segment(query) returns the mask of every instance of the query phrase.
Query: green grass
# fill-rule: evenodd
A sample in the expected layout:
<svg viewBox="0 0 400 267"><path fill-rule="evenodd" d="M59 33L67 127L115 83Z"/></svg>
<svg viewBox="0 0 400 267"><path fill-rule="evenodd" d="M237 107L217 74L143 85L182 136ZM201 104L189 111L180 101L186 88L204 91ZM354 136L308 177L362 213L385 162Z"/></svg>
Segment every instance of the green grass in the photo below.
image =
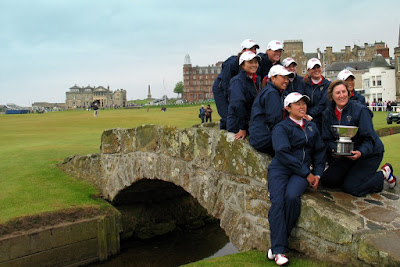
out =
<svg viewBox="0 0 400 267"><path fill-rule="evenodd" d="M4 223L13 218L87 205L109 205L104 201L90 197L99 193L94 187L86 182L69 177L58 169L55 164L68 156L76 154L90 154L99 152L101 134L105 129L116 128L131 128L145 124L173 125L180 127L189 127L200 122L197 116L200 105L180 108L172 107L165 112L161 112L158 108L147 109L137 109L99 110L99 118L93 118L93 111L68 111L39 114L7 115L0 115L0 223ZM219 119L216 111L214 118Z"/></svg>
<svg viewBox="0 0 400 267"><path fill-rule="evenodd" d="M186 267L205 267L209 266L228 267L250 267L277 266L274 261L267 260L264 252L253 251L249 251L226 256L209 259L184 265ZM296 253L296 255L291 255L289 252L288 256L290 260L290 266L309 267L324 267L341 266L336 264L331 263L312 260Z"/></svg>

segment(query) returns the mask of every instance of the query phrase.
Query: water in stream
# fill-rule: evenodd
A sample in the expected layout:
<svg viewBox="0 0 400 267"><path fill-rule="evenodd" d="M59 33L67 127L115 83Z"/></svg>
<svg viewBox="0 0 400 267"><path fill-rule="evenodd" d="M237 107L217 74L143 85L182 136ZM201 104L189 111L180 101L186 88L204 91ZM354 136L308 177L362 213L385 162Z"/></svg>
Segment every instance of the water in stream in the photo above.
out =
<svg viewBox="0 0 400 267"><path fill-rule="evenodd" d="M224 231L219 226L217 222L213 224L208 224L203 228L190 231L176 231L163 236L147 240L130 239L121 243L121 253L106 262L93 264L90 266L116 266L165 267L174 267L201 260L206 258L220 256L237 253L238 251L229 240Z"/></svg>

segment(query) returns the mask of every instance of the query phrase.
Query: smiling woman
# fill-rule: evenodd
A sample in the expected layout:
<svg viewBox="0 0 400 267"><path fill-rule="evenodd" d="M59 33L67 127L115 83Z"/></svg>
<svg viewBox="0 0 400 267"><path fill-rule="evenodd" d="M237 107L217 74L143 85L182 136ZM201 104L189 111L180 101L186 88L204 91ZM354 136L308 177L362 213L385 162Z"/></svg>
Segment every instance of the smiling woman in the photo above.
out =
<svg viewBox="0 0 400 267"><path fill-rule="evenodd" d="M283 93L289 82L289 77L294 77L294 74L288 71L281 65L275 65L270 70L268 76L270 79L267 84L257 96L253 104L251 115L250 126L249 130L250 134L249 143L256 149L262 152L274 155L274 152L272 148L272 143L271 134L272 128L284 118Z"/></svg>
<svg viewBox="0 0 400 267"><path fill-rule="evenodd" d="M260 88L260 79L256 74L259 64L260 57L251 51L244 51L239 58L239 64L241 68L239 74L232 78L230 82L229 93L229 98L230 100L228 108L227 125L227 131L235 133L235 139L243 139L246 137L249 125L251 109L254 100Z"/></svg>

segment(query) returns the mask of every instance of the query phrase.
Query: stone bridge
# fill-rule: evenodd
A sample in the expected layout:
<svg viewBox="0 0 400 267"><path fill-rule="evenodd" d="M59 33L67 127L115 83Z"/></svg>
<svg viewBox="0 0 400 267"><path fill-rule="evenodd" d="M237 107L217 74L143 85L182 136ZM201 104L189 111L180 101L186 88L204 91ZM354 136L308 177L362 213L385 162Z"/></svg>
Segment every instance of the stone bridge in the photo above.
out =
<svg viewBox="0 0 400 267"><path fill-rule="evenodd" d="M242 251L254 249L265 252L270 245L269 236L268 211L270 206L267 185L267 167L272 159L267 155L256 151L245 141L235 141L232 134L219 130L212 123L185 129L152 125L145 125L131 129L112 129L104 132L101 139L101 153L89 155L78 155L67 158L60 165L62 169L74 176L91 181L99 188L104 198L113 202L121 191L144 179L160 180L172 183L190 193L210 215L220 220L220 225L235 246ZM386 188L382 193L369 195L362 198L357 198L339 191L322 189L308 190L302 198L302 207L301 216L290 240L290 246L296 250L317 258L357 266L371 265L375 266L400 266L400 216L399 189L394 190Z"/></svg>

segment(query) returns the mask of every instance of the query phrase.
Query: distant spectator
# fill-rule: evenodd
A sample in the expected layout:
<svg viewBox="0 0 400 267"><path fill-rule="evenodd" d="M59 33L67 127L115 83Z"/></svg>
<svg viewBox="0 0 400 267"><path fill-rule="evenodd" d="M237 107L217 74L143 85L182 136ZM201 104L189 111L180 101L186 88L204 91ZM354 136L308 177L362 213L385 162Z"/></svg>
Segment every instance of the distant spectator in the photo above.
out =
<svg viewBox="0 0 400 267"><path fill-rule="evenodd" d="M212 113L213 111L211 107L209 106L211 105L207 105L207 107L205 111L206 123L209 121L212 122Z"/></svg>
<svg viewBox="0 0 400 267"><path fill-rule="evenodd" d="M199 118L201 119L201 123L204 123L205 115L205 111L204 106L203 104L199 110Z"/></svg>
<svg viewBox="0 0 400 267"><path fill-rule="evenodd" d="M388 101L386 108L386 109L388 112L392 111L391 101Z"/></svg>
<svg viewBox="0 0 400 267"><path fill-rule="evenodd" d="M95 103L93 107L94 113L94 117L98 117L98 110L99 108L97 103Z"/></svg>

